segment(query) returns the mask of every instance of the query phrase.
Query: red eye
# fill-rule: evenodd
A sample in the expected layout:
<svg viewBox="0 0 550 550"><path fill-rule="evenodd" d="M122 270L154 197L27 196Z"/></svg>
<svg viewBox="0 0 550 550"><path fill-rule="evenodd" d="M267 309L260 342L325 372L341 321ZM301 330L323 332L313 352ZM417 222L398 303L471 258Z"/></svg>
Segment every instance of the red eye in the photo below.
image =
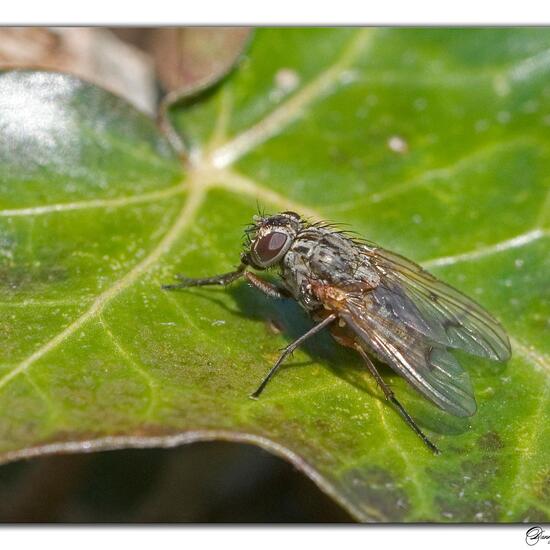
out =
<svg viewBox="0 0 550 550"><path fill-rule="evenodd" d="M271 261L274 260L285 245L288 239L286 234L279 232L272 232L257 241L254 247L254 252L262 264L267 264Z"/></svg>

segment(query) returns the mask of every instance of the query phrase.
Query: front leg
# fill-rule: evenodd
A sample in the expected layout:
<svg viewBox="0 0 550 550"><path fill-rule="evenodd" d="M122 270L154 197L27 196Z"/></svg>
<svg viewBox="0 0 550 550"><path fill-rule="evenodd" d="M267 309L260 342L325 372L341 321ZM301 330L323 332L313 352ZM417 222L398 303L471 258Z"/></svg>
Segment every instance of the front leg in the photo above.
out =
<svg viewBox="0 0 550 550"><path fill-rule="evenodd" d="M181 282L173 284L161 285L164 290L173 290L191 287L217 285L226 286L243 276L252 286L273 298L282 298L291 297L287 290L277 286L259 277L253 273L246 270L247 264L243 263L234 271L210 277L202 278L189 278L179 274L174 277Z"/></svg>
<svg viewBox="0 0 550 550"><path fill-rule="evenodd" d="M172 290L191 287L200 286L217 285L226 286L246 274L245 273L246 264L242 263L237 269L237 270L223 274L205 278L188 278L181 275L176 275L176 278L181 282L174 284L163 285L162 288L166 290Z"/></svg>

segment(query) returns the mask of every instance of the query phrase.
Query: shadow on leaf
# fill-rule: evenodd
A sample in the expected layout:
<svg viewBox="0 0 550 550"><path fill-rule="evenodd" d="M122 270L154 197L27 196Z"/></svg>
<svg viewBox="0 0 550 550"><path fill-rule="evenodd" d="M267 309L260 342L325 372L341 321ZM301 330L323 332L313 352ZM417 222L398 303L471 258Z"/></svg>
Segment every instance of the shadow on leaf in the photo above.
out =
<svg viewBox="0 0 550 550"><path fill-rule="evenodd" d="M264 323L270 334L281 333L289 343L306 333L313 325L311 320L293 299L274 300L264 296L242 283L223 289L219 288L185 290L222 308L233 315ZM313 363L319 363L328 368L337 376L358 389L383 402L385 406L391 407L364 366L359 356L351 350L337 344L326 330L308 340L301 346L301 350L311 357L311 362L296 362L290 357L281 369L308 367ZM471 419L454 417L440 410L425 399L412 388L398 375L385 364L374 360L382 376L394 390L397 396L419 425L436 433L450 435L463 433L469 429ZM230 294L237 307L231 307L219 297L219 292Z"/></svg>

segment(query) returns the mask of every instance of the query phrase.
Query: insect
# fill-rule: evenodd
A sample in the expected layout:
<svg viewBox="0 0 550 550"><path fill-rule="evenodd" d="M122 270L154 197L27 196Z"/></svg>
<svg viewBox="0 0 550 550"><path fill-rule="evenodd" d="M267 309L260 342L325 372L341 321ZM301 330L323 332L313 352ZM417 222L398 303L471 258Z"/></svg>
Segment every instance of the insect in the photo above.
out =
<svg viewBox="0 0 550 550"><path fill-rule="evenodd" d="M286 347L251 397L258 398L286 358L306 340L327 326L338 343L357 351L385 395L407 423L433 452L439 453L438 449L427 437L397 399L376 368L371 355L386 363L424 396L448 413L462 417L472 416L477 410L470 378L447 349L460 349L474 355L499 361L506 361L512 355L509 340L501 325L483 308L458 291L437 279L412 261L324 222L310 223L294 212L288 211L269 216L257 215L245 232L245 249L241 256L241 263L235 271L206 278L192 279L177 274L178 283L162 287L169 290L208 285L227 285L243 277L254 287L274 298L294 298L318 324ZM280 285L273 284L250 270L262 271L275 267L279 269Z"/></svg>

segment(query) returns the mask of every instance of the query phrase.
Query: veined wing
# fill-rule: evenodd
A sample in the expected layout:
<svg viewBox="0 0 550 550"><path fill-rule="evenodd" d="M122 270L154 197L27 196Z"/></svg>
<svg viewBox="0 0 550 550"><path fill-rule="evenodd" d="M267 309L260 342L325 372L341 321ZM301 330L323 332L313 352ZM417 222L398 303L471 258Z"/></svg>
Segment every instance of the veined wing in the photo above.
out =
<svg viewBox="0 0 550 550"><path fill-rule="evenodd" d="M388 317L384 308L377 304L370 293L348 295L345 307L339 310L338 314L355 333L358 338L370 348L395 371L402 376L414 387L430 400L444 410L456 416L472 416L476 410L476 404L469 376L461 367L455 358L441 345L430 340L425 336Z"/></svg>
<svg viewBox="0 0 550 550"><path fill-rule="evenodd" d="M442 345L463 350L474 355L502 361L509 359L511 352L508 336L498 321L479 305L462 293L439 280L410 260L381 248L362 245L371 263L378 271L381 281L381 285L372 291L373 299L387 311L388 317L399 322Z"/></svg>

